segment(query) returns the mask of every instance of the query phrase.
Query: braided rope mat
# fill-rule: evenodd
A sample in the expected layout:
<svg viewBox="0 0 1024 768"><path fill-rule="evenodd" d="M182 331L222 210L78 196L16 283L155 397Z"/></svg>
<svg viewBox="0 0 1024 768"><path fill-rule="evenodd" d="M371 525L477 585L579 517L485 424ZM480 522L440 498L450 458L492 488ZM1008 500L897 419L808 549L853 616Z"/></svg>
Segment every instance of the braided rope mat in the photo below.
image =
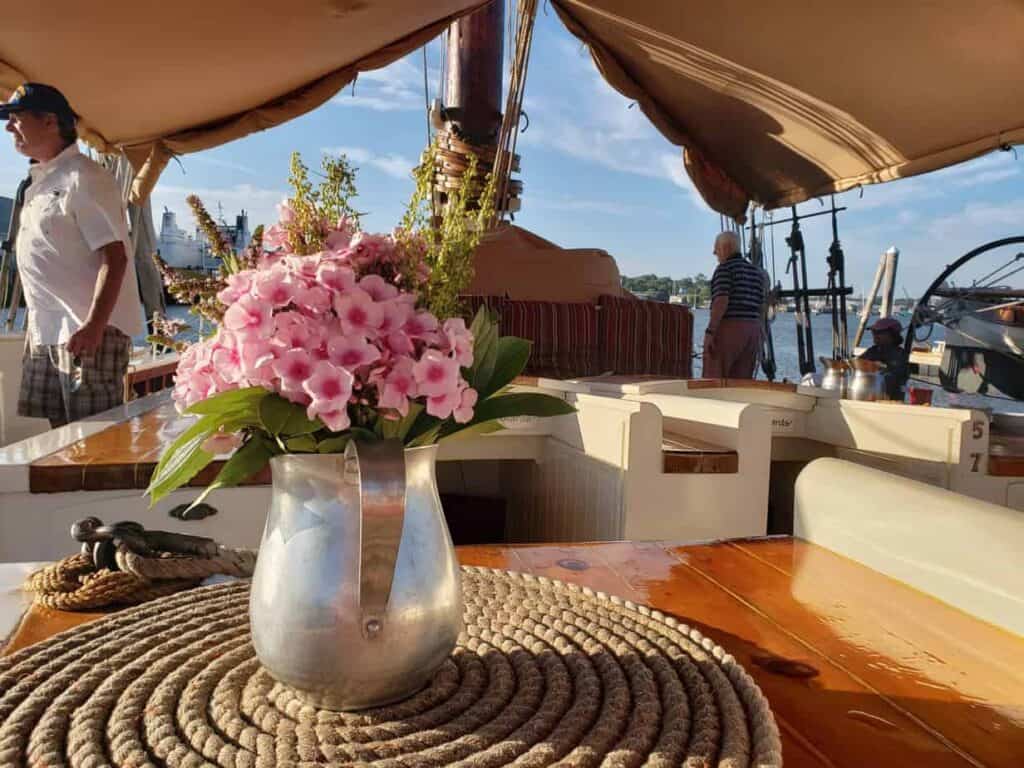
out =
<svg viewBox="0 0 1024 768"><path fill-rule="evenodd" d="M54 637L0 660L0 765L90 768L141 766L267 768L271 766L376 765L394 768L521 766L702 766L771 768L782 765L779 732L762 693L734 659L695 630L653 610L572 585L521 574L477 568L463 568L467 626L458 647L425 690L398 704L358 713L333 713L305 705L259 666L248 636L248 582L237 582L192 590L145 604Z"/></svg>

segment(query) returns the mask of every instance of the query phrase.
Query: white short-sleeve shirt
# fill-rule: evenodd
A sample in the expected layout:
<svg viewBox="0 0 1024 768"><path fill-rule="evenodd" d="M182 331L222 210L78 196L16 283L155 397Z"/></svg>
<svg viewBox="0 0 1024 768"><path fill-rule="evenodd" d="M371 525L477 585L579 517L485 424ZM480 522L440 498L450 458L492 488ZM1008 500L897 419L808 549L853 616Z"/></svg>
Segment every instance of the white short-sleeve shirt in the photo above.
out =
<svg viewBox="0 0 1024 768"><path fill-rule="evenodd" d="M63 343L85 323L92 305L102 258L99 249L113 242L123 242L128 261L118 298L108 322L131 337L143 332L142 313L130 243L126 211L114 178L105 169L79 152L77 146L73 144L51 160L30 167L32 182L26 191L15 250L29 316L28 332L34 345Z"/></svg>

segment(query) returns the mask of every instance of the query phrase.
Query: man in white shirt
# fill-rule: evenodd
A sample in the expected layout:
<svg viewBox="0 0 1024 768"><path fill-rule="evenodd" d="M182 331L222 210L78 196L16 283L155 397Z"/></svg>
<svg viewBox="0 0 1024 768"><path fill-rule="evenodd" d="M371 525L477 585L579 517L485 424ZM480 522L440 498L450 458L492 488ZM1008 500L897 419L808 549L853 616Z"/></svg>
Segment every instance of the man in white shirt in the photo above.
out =
<svg viewBox="0 0 1024 768"><path fill-rule="evenodd" d="M28 335L18 409L20 415L48 418L54 427L123 403L123 381L131 352L131 336L142 333L142 314L133 262L128 256L129 240L126 212L117 184L108 172L78 151L75 115L64 96L54 87L28 82L17 89L6 103L0 103L0 119L5 119L17 151L31 159L31 184L26 189L15 250L28 311Z"/></svg>

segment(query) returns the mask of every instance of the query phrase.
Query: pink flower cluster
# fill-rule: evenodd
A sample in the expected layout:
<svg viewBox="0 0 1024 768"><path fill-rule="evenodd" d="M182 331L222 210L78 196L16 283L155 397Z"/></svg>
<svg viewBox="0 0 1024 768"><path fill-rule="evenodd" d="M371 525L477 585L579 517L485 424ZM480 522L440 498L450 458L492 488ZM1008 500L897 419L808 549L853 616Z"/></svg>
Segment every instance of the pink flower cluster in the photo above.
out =
<svg viewBox="0 0 1024 768"><path fill-rule="evenodd" d="M478 396L459 372L473 363L473 337L462 319L439 320L417 306L416 286L396 286L409 271L395 268L419 257L415 245L389 236L353 233L345 220L328 230L323 252L305 256L287 253L288 207L282 206L282 224L269 228L263 241L267 250L257 269L232 274L218 297L227 309L215 335L191 346L181 354L173 396L180 410L220 392L257 385L304 406L310 419L319 418L331 431L343 431L351 425L352 408L370 408L389 419L407 415L412 401L421 402L431 416L465 423L471 420ZM429 274L419 267L411 272L415 280Z"/></svg>

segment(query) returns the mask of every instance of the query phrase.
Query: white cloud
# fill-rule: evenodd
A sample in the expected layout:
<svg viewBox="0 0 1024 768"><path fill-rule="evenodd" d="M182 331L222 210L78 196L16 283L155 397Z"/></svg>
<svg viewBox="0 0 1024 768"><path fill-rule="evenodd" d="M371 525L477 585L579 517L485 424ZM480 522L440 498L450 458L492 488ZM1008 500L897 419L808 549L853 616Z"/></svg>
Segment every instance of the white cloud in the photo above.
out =
<svg viewBox="0 0 1024 768"><path fill-rule="evenodd" d="M569 157L619 173L626 173L668 182L687 192L687 199L703 210L709 210L683 169L680 149L673 146L660 135L637 106L613 90L597 72L587 54L568 41L560 41L556 48L560 57L559 68L566 73L566 79L579 84L571 101L531 95L524 101L524 108L531 118L530 128L519 137L520 146L543 148L559 152Z"/></svg>
<svg viewBox="0 0 1024 768"><path fill-rule="evenodd" d="M613 216L633 216L645 211L634 205L628 205L613 201L575 198L556 199L528 198L525 204L531 208L554 211L575 212L587 212Z"/></svg>
<svg viewBox="0 0 1024 768"><path fill-rule="evenodd" d="M205 153L200 153L186 156L182 161L183 165L187 166L189 161L235 171L254 177L259 177L263 175L251 166L210 156Z"/></svg>
<svg viewBox="0 0 1024 768"><path fill-rule="evenodd" d="M978 172L956 180L955 184L959 187L971 187L999 182L1019 175L1020 169L1016 167L1009 167Z"/></svg>
<svg viewBox="0 0 1024 768"><path fill-rule="evenodd" d="M359 167L369 167L374 168L394 178L403 179L409 179L416 162L396 153L378 154L366 148L340 146L342 147L325 148L321 150L324 154L333 155L344 154Z"/></svg>
<svg viewBox="0 0 1024 768"><path fill-rule="evenodd" d="M998 228L1005 228L1005 235L1015 234L1019 229L1024 209L1024 198L999 203L989 202L969 203L956 213L934 219L927 227L927 233L934 238L943 240L969 231L976 240L978 230L987 230L992 233ZM977 244L981 244L982 240L977 240Z"/></svg>
<svg viewBox="0 0 1024 768"><path fill-rule="evenodd" d="M421 53L417 52L397 61L382 69L368 71L359 74L354 84L347 87L332 99L332 103L349 108L363 108L383 112L425 110ZM428 67L428 84L438 83L439 69Z"/></svg>

